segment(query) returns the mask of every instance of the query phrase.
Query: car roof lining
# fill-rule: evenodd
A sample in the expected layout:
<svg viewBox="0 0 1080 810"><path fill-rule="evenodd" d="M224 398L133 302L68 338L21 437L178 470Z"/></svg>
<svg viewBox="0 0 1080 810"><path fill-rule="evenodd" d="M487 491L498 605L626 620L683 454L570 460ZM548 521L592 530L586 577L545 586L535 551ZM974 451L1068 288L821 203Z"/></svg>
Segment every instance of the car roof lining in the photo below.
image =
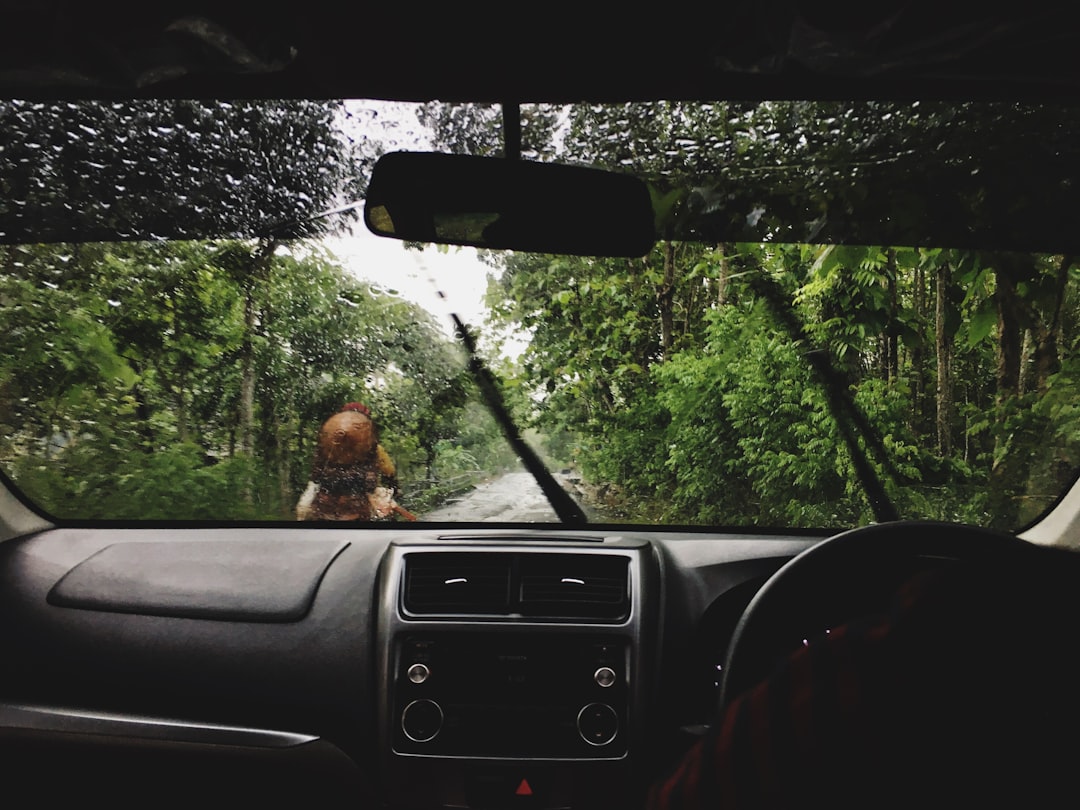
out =
<svg viewBox="0 0 1080 810"><path fill-rule="evenodd" d="M0 90L6 97L165 98L373 98L405 100L563 102L663 99L868 98L1069 98L1080 85L1071 15L1067 9L993 8L948 8L939 3L890 1L857 10L810 3L718 4L671 23L678 29L657 35L655 19L619 20L583 14L491 28L492 19L453 7L435 11L371 4L342 6L321 0L277 6L272 14L237 2L204 3L176 0L130 7L121 14L105 14L96 5L60 0L46 4L4 2L5 30L14 31L0 57Z"/></svg>

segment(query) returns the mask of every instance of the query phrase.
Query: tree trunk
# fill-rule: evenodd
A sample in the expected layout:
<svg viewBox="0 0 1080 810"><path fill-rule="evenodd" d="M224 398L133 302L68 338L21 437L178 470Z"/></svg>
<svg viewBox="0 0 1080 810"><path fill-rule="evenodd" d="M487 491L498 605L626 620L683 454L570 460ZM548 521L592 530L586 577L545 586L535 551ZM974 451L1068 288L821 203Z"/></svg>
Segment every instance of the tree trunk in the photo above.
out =
<svg viewBox="0 0 1080 810"><path fill-rule="evenodd" d="M254 283L245 284L243 339L240 350L241 372L239 411L238 417L239 429L239 452L248 456L253 452L255 372L254 367L254 343L253 339L256 319L256 305L254 299Z"/></svg>
<svg viewBox="0 0 1080 810"><path fill-rule="evenodd" d="M143 373L142 365L134 359L129 359L130 364L136 375L137 379L131 389L131 395L135 403L136 424L138 425L138 431L142 439L143 452L152 453L154 449L155 437L151 424L152 409L147 401L146 394L140 383Z"/></svg>
<svg viewBox="0 0 1080 810"><path fill-rule="evenodd" d="M278 411L270 396L263 395L261 399L261 409L263 416L263 426L261 431L260 458L264 459L267 473L267 490L270 491L271 475L276 475L280 515L287 520L293 513L295 499L290 480L290 459L286 434L287 425L283 425Z"/></svg>
<svg viewBox="0 0 1080 810"><path fill-rule="evenodd" d="M996 271L995 301L997 312L997 325L998 335L996 381L997 401L1001 403L1018 394L1020 383L1022 330L1017 312L1015 283L1007 270Z"/></svg>
<svg viewBox="0 0 1080 810"><path fill-rule="evenodd" d="M683 326L682 331L684 338L690 333L694 318L693 318L697 304L697 294L698 284L695 280L695 284L687 285L687 290L685 295L683 316L682 322Z"/></svg>
<svg viewBox="0 0 1080 810"><path fill-rule="evenodd" d="M278 445L279 449L278 466L278 476L282 515L284 519L289 519L294 513L294 496L291 479L290 460L283 430L279 432Z"/></svg>
<svg viewBox="0 0 1080 810"><path fill-rule="evenodd" d="M1019 396L1022 367L1022 304L1016 289L1016 280L1025 271L1018 263L1018 258L1008 254L994 256L996 286L994 296L997 312L998 344L997 348L996 393L1000 422L1006 418L1006 408L1000 406ZM1005 436L1001 423L995 440L994 459L990 476L990 494L988 509L998 517L998 526L1013 526L1018 518L1017 496L1020 492L1021 484L1026 478L1030 461L1024 452L1001 454L1001 443Z"/></svg>
<svg viewBox="0 0 1080 810"><path fill-rule="evenodd" d="M177 414L177 429L178 437L181 443L186 443L190 438L190 432L186 392L185 388L182 384L177 392L176 400Z"/></svg>
<svg viewBox="0 0 1080 810"><path fill-rule="evenodd" d="M271 260L278 241L272 239L262 242L252 257L250 274L244 285L244 333L240 350L241 372L241 380L239 414L239 451L250 456L254 451L254 395L255 383L254 350L255 325L258 318L258 303L255 298L259 290L263 289L268 278Z"/></svg>
<svg viewBox="0 0 1080 810"><path fill-rule="evenodd" d="M915 315L915 322L919 325L920 331L919 340L915 342L911 352L912 380L912 416L913 428L917 435L925 435L922 409L923 399L923 365L925 361L922 326L926 321L926 303L924 271L919 265L914 268L913 299L913 307Z"/></svg>
<svg viewBox="0 0 1080 810"><path fill-rule="evenodd" d="M944 458L951 454L951 438L952 404L951 344L946 329L946 312L948 300L948 284L950 269L948 263L941 263L936 270L935 338L937 367L937 416L936 420L938 452Z"/></svg>
<svg viewBox="0 0 1080 810"><path fill-rule="evenodd" d="M716 302L718 306L723 307L728 301L727 294L728 280L730 271L728 253L725 244L721 243L716 246L716 251L719 259L716 292Z"/></svg>
<svg viewBox="0 0 1080 810"><path fill-rule="evenodd" d="M664 273L663 282L657 294L661 326L661 346L663 359L667 360L670 355L673 343L673 319L674 281L674 245L670 240L664 242L663 250L664 264Z"/></svg>
<svg viewBox="0 0 1080 810"><path fill-rule="evenodd" d="M898 320L899 310L897 282L897 268L896 251L890 248L887 253L887 285L889 300L889 321L886 334L886 349L887 379L890 384L896 383L899 373L899 324Z"/></svg>
<svg viewBox="0 0 1080 810"><path fill-rule="evenodd" d="M1058 346L1061 332L1061 323L1069 271L1074 258L1066 255L1060 263L1055 281L1055 308L1051 316L1050 323L1042 325L1038 332L1033 354L1035 377L1035 388L1041 394L1045 393L1050 376L1060 371L1061 365Z"/></svg>

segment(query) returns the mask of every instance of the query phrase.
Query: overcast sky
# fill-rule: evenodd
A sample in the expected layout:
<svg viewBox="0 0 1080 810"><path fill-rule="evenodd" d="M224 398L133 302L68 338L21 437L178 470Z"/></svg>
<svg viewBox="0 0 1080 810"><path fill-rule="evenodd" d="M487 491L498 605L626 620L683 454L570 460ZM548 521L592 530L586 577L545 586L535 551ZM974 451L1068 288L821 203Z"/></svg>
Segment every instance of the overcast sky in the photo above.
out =
<svg viewBox="0 0 1080 810"><path fill-rule="evenodd" d="M479 326L484 320L483 298L492 268L481 262L472 248L450 248L444 254L431 245L420 251L406 249L401 241L373 235L358 223L355 235L323 240L327 246L351 273L386 290L395 291L429 311L448 325L452 312L468 323Z"/></svg>

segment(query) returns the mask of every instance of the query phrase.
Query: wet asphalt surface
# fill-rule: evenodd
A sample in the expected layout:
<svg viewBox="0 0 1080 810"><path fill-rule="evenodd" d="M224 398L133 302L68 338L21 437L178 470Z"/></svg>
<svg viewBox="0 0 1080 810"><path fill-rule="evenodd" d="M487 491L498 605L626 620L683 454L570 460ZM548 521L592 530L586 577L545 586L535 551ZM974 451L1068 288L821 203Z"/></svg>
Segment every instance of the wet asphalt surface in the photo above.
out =
<svg viewBox="0 0 1080 810"><path fill-rule="evenodd" d="M558 518L535 479L528 472L512 472L480 485L473 490L437 509L419 516L426 521L453 522L559 522Z"/></svg>

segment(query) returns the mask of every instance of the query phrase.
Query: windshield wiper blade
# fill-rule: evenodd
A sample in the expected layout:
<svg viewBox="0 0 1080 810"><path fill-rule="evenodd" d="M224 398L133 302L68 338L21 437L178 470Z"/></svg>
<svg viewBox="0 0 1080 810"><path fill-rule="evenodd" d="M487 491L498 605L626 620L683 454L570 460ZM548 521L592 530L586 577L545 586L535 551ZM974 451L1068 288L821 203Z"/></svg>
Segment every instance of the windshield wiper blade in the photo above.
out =
<svg viewBox="0 0 1080 810"><path fill-rule="evenodd" d="M523 439L506 406L494 376L480 357L477 351L475 341L465 324L456 314L451 314L457 334L469 355L469 368L485 400L504 434L530 474L534 477L561 522L571 526L581 526L587 523L586 515L582 509L559 484L536 453Z"/></svg>
<svg viewBox="0 0 1080 810"><path fill-rule="evenodd" d="M857 477L878 522L900 521L899 512L888 496L881 480L851 428L852 424L881 465L896 482L900 479L883 443L849 393L845 379L835 367L827 351L816 346L803 323L787 300L781 287L775 280L761 274L753 274L749 280L752 289L766 301L792 340L810 348L805 355L823 385L830 409L849 453Z"/></svg>

